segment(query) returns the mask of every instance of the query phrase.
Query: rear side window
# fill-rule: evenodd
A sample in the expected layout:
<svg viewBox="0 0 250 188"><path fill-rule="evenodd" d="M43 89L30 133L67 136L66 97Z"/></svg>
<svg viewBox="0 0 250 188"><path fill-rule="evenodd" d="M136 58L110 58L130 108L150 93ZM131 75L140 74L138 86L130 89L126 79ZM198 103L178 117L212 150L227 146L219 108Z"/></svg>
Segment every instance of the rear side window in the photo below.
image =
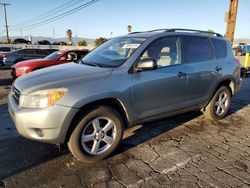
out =
<svg viewBox="0 0 250 188"><path fill-rule="evenodd" d="M20 53L27 54L34 54L34 53L33 49L25 49Z"/></svg>
<svg viewBox="0 0 250 188"><path fill-rule="evenodd" d="M34 54L39 55L47 55L47 54L44 50L40 49L34 49Z"/></svg>
<svg viewBox="0 0 250 188"><path fill-rule="evenodd" d="M203 61L212 60L213 58L213 54L210 47L209 43L208 38L202 37L183 37L182 40L182 47L183 59L185 63L193 63Z"/></svg>
<svg viewBox="0 0 250 188"><path fill-rule="evenodd" d="M227 56L227 46L226 41L217 39L211 39L212 44L214 48L216 57L217 59L226 58Z"/></svg>

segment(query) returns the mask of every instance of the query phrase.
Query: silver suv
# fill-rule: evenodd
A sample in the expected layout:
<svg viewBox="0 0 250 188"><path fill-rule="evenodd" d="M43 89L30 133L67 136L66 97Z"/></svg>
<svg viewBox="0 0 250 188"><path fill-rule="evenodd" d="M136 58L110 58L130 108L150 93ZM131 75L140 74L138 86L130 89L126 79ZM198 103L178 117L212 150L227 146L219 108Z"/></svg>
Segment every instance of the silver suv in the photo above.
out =
<svg viewBox="0 0 250 188"><path fill-rule="evenodd" d="M8 98L9 102L9 112L19 133L27 138L44 142L56 144L68 143L69 149L76 158L84 162L94 162L109 156L118 146L122 138L124 129L135 124L153 120L188 111L200 109L204 112L204 116L209 119L218 120L226 116L230 108L231 97L238 92L242 81L240 77L240 66L235 59L229 41L225 40L220 34L194 30L178 29L167 29L133 33L109 40L95 49L77 63L70 63L40 70L17 79L13 85L12 90Z"/></svg>

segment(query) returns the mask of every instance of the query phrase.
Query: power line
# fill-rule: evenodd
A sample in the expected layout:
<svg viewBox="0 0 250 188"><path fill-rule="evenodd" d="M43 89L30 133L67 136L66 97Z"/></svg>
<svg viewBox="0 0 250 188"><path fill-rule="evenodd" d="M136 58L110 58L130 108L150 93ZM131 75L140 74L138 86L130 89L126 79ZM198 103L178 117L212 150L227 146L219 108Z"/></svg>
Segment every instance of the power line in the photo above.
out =
<svg viewBox="0 0 250 188"><path fill-rule="evenodd" d="M7 43L10 43L9 35L8 26L7 17L7 13L6 6L11 4L4 3L0 3L1 6L2 4L4 8L5 22L6 33L7 39Z"/></svg>
<svg viewBox="0 0 250 188"><path fill-rule="evenodd" d="M81 2L85 0L72 0L70 1L69 1L61 5L46 12L42 14L27 20L18 24L11 26L13 28L19 27L25 25L29 24L35 21L40 20L53 15L60 12L61 11L69 8L73 4L75 5L80 3Z"/></svg>
<svg viewBox="0 0 250 188"><path fill-rule="evenodd" d="M21 27L24 29L36 27L39 27L55 21L62 18L74 13L91 5L96 3L101 0L92 0L79 6L70 10L53 17L39 22L37 23L32 24L24 27Z"/></svg>

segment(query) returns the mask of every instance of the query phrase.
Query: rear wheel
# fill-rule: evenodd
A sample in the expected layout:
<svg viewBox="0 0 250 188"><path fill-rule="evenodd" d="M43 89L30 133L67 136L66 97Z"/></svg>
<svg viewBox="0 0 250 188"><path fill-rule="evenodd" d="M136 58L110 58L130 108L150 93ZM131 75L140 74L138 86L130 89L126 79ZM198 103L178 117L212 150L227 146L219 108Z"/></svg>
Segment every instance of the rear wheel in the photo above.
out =
<svg viewBox="0 0 250 188"><path fill-rule="evenodd" d="M228 113L230 109L231 99L231 94L229 88L225 86L221 86L216 92L209 103L205 108L204 113L205 118L214 120L218 120L224 118Z"/></svg>
<svg viewBox="0 0 250 188"><path fill-rule="evenodd" d="M123 132L123 124L122 119L118 112L111 108L106 106L101 106L95 108L82 116L78 122L74 130L69 139L68 146L71 152L76 158L82 162L86 163L90 163L98 161L103 159L109 156L118 146L122 138Z"/></svg>

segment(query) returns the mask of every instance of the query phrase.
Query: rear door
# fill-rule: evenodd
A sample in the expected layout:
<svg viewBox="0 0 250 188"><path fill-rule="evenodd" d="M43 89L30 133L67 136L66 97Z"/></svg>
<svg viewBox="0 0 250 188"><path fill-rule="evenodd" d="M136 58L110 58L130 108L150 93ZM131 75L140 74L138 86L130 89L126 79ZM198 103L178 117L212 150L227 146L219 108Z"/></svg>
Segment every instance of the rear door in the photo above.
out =
<svg viewBox="0 0 250 188"><path fill-rule="evenodd" d="M222 69L221 62L217 60L214 51L213 47L208 37L188 36L183 36L181 40L182 50L182 58L183 62L188 66L186 70L188 77L187 76L188 82L188 96L187 100L189 101L190 105L200 105L204 103L208 100L210 95L214 88L218 79L222 76Z"/></svg>

